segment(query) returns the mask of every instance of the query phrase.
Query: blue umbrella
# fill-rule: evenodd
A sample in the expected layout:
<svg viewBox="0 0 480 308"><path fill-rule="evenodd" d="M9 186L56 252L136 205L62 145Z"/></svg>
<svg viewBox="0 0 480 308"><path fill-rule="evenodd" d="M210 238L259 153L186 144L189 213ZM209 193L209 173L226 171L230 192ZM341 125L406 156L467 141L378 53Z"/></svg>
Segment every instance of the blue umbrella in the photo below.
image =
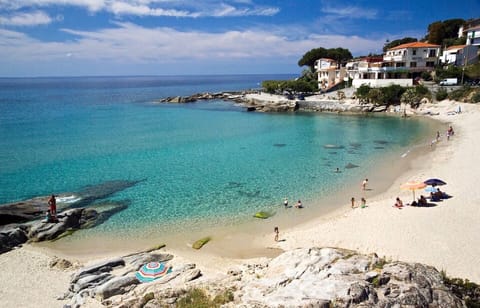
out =
<svg viewBox="0 0 480 308"><path fill-rule="evenodd" d="M438 188L437 188L433 186L429 186L425 188L425 191L428 192L432 192L434 193L438 191Z"/></svg>
<svg viewBox="0 0 480 308"><path fill-rule="evenodd" d="M429 179L423 182L428 185L435 186L446 185L446 182L443 181L439 179L435 178L430 178L432 179Z"/></svg>

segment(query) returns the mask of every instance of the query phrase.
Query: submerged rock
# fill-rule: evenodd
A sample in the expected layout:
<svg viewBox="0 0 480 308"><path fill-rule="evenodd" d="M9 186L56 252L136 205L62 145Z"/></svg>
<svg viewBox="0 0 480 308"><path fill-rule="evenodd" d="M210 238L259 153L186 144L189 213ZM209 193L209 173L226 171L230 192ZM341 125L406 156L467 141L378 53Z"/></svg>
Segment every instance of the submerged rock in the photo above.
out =
<svg viewBox="0 0 480 308"><path fill-rule="evenodd" d="M359 167L360 166L350 163L348 163L345 167L346 169L350 169Z"/></svg>

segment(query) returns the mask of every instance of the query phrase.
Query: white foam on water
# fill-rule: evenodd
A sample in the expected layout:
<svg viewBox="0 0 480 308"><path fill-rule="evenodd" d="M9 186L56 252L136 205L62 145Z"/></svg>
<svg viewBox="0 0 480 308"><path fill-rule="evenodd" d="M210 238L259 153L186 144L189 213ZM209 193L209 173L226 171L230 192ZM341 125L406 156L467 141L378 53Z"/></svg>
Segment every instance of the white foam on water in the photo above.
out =
<svg viewBox="0 0 480 308"><path fill-rule="evenodd" d="M70 196L58 197L56 198L58 203L74 203L82 199L81 198L81 197L74 195Z"/></svg>

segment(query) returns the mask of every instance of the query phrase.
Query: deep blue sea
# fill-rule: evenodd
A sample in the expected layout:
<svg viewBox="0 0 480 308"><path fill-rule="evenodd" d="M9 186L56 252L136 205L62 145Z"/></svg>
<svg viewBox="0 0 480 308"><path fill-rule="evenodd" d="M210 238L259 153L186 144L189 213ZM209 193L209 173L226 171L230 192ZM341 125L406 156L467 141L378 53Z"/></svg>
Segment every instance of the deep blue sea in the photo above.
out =
<svg viewBox="0 0 480 308"><path fill-rule="evenodd" d="M231 102L215 101L186 104L157 104L158 99L169 96L258 88L262 80L293 78L288 75L234 75L226 76L101 77L0 79L0 204L39 196L82 191L85 187L115 180L141 182L97 202L119 201L128 205L127 209L117 214L95 229L105 234L152 227L162 230L188 221L227 224L253 219L252 214L260 210L276 210L286 195L292 201L301 198L306 205L323 196L334 193L357 181L374 168L380 158L390 155L399 155L424 137L430 127L424 121L383 116L355 116L309 113L290 113L280 114L250 113ZM359 166L346 170L348 163ZM332 172L338 166L342 173Z"/></svg>

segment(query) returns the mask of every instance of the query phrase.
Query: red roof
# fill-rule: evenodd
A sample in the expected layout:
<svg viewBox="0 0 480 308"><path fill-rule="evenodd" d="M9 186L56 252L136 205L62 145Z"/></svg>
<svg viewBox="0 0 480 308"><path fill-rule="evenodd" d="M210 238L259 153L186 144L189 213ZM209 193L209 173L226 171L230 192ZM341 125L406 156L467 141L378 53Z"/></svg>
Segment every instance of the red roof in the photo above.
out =
<svg viewBox="0 0 480 308"><path fill-rule="evenodd" d="M447 50L460 49L464 49L462 48L466 47L466 45L455 45L448 47Z"/></svg>
<svg viewBox="0 0 480 308"><path fill-rule="evenodd" d="M393 50L409 48L437 48L441 46L439 45L432 44L421 42L411 42L413 43L408 43L399 45L388 50Z"/></svg>

